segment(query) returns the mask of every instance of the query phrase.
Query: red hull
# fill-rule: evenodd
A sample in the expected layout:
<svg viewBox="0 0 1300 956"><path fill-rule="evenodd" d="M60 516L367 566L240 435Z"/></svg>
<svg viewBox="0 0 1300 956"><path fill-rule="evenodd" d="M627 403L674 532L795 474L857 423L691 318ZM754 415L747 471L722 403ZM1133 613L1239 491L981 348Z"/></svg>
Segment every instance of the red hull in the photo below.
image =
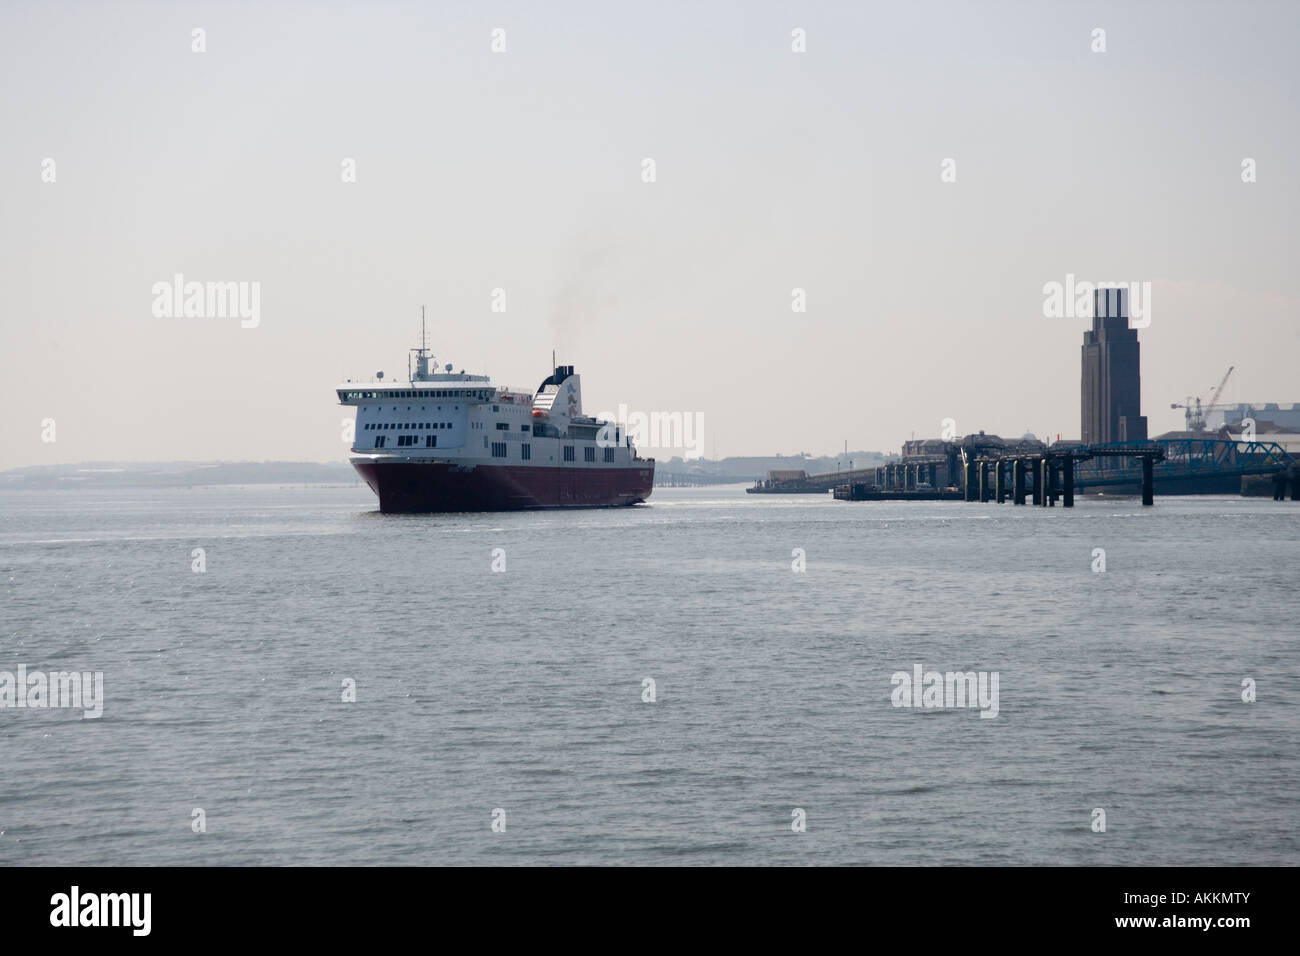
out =
<svg viewBox="0 0 1300 956"><path fill-rule="evenodd" d="M458 465L442 462L353 462L354 466L379 499L381 513L494 511L544 508L609 507L629 505L645 501L653 489L653 462L638 463L635 467L597 468L501 465Z"/></svg>

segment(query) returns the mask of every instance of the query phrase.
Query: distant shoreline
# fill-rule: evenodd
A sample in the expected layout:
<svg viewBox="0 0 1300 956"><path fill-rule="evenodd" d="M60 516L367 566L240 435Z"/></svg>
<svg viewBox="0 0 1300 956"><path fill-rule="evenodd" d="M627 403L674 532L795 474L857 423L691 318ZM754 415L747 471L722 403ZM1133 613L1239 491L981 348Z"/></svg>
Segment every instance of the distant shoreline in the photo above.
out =
<svg viewBox="0 0 1300 956"><path fill-rule="evenodd" d="M348 463L272 462L86 462L68 465L33 466L0 472L0 489L46 489L177 488L242 485L323 485L350 486L361 484L360 478Z"/></svg>
<svg viewBox="0 0 1300 956"><path fill-rule="evenodd" d="M91 461L60 465L35 465L0 471L0 489L56 489L163 488L242 485L321 485L354 486L364 484L349 462L237 461L196 461L140 462ZM678 459L656 462L656 482L665 487L681 484L751 484L773 467L834 471L839 461L834 458L775 457L769 458L741 458L685 462ZM868 466L886 460L873 452L848 453Z"/></svg>

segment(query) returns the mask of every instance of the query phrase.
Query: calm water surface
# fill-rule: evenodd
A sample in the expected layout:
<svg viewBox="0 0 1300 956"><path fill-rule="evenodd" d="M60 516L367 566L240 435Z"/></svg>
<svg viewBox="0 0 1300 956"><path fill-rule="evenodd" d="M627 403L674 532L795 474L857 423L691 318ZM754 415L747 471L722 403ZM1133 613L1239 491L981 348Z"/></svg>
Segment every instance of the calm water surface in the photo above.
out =
<svg viewBox="0 0 1300 956"><path fill-rule="evenodd" d="M634 510L382 517L368 488L353 486L0 493L0 669L103 671L104 716L83 720L80 710L0 709L0 864L1254 864L1298 862L1300 503L1230 498L1085 501L1073 510L955 503L845 503L818 496L746 496L740 487L662 490ZM892 707L890 675L913 668L999 672L999 715ZM792 809L806 811L807 833L791 832ZM1106 810L1107 832L1091 832L1092 809ZM207 833L191 832L194 808L205 810ZM1258 701L1241 701L1245 677L1256 680ZM205 549L206 572L191 571L193 548ZM1105 548L1106 572L1093 573L1093 548ZM643 679L654 678L657 701L642 702ZM806 573L792 572L793 548L806 553ZM356 703L342 702L344 679L356 681ZM491 830L495 808L505 810L506 832ZM506 571L492 571L494 548L504 549Z"/></svg>

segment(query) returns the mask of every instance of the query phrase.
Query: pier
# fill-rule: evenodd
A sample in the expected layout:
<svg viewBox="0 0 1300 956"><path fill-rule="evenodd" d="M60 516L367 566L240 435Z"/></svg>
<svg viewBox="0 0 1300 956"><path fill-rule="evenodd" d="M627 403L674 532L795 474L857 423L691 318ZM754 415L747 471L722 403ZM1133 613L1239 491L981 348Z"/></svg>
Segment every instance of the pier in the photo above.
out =
<svg viewBox="0 0 1300 956"><path fill-rule="evenodd" d="M1008 441L981 433L951 442L931 441L917 444L917 451L898 462L872 468L801 477L794 488L775 481L764 482L763 493L804 493L831 490L835 499L851 501L952 500L1073 507L1079 493L1140 494L1143 506L1153 506L1156 490L1170 494L1236 492L1243 476L1268 475L1281 487L1290 482L1293 496L1300 494L1300 465L1277 443L1179 439L1102 443L1058 442L1050 446L1040 442Z"/></svg>
<svg viewBox="0 0 1300 956"><path fill-rule="evenodd" d="M912 462L878 468L877 483L848 483L835 488L834 497L839 500L955 500L1004 503L1009 499L1015 505L1025 505L1031 500L1035 506L1054 507L1059 500L1064 507L1074 507L1077 487L1076 472L1078 462L1111 457L1140 461L1142 504L1148 506L1154 503L1154 463L1165 459L1161 447L1148 445L1118 449L1088 446L1032 453L1016 452L1002 453L983 448L962 449L960 483L946 487L937 486L938 470L949 463L939 460Z"/></svg>
<svg viewBox="0 0 1300 956"><path fill-rule="evenodd" d="M1140 483L1142 504L1150 507L1154 502L1154 464L1165 459L1165 450L1156 443L1120 443L1122 447L1102 445L1070 447L1059 450L1049 449L1037 454L1025 454L963 455L965 471L964 500L1003 503L1010 497L1013 504L1024 505L1031 499L1035 506L1054 507L1059 499L1066 508L1074 507L1078 482L1076 473L1079 462L1109 458L1140 462Z"/></svg>

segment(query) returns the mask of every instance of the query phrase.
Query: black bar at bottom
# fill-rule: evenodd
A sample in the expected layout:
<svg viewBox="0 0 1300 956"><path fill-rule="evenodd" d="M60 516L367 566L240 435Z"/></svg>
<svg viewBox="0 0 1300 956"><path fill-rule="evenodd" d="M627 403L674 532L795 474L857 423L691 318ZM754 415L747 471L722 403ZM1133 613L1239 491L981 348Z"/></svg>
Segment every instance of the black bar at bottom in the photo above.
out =
<svg viewBox="0 0 1300 956"><path fill-rule="evenodd" d="M1290 884L1295 871L1282 868L893 868L853 874L803 868L673 868L600 869L459 869L449 874L417 868L162 868L0 869L7 949L23 940L93 942L144 938L130 917L143 911L144 894L149 894L147 937L165 942L293 943L295 951L317 942L332 947L349 938L381 938L391 932L445 935L453 931L483 933L559 933L568 940L622 925L631 933L664 922L660 929L684 931L687 917L700 929L725 931L729 937L763 936L783 920L780 902L803 898L809 905L790 914L797 932L840 933L847 929L886 942L906 926L913 942L963 939L1007 942L1024 938L1132 940L1139 946L1205 940L1223 952L1293 930ZM74 886L84 915L87 897L105 894L142 894L116 902L127 918L122 926L51 925L67 919Z"/></svg>

